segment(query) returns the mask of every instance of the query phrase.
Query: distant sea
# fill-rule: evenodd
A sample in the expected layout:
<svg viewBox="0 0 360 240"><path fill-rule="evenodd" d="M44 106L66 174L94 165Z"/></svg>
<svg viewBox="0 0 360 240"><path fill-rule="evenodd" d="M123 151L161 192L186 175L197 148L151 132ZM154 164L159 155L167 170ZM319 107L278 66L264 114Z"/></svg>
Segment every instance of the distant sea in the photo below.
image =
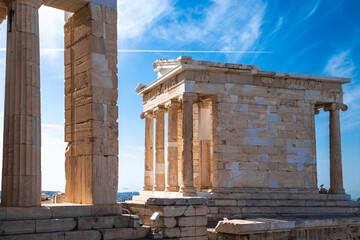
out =
<svg viewBox="0 0 360 240"><path fill-rule="evenodd" d="M131 200L133 195L139 195L139 192L118 192L117 195L117 201L119 202L123 202L127 200ZM58 193L61 191L42 191L42 194L46 194L50 196L51 198L54 193ZM1 196L1 190L0 192L0 198Z"/></svg>

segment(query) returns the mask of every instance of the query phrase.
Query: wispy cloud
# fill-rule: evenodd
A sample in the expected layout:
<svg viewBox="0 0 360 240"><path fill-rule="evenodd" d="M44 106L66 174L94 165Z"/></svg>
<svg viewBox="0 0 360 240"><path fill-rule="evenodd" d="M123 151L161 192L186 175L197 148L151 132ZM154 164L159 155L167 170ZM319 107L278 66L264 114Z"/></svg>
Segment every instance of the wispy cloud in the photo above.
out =
<svg viewBox="0 0 360 240"><path fill-rule="evenodd" d="M64 12L50 7L42 6L39 11L40 45L40 49L62 49L64 45L64 23L65 25L64 16ZM50 51L42 50L41 53L43 58L49 59L53 59L63 53L56 51Z"/></svg>
<svg viewBox="0 0 360 240"><path fill-rule="evenodd" d="M277 32L278 31L282 28L283 24L283 17L279 17L279 18L274 30L273 29L273 33Z"/></svg>
<svg viewBox="0 0 360 240"><path fill-rule="evenodd" d="M122 0L118 2L118 33L119 39L128 39L141 38L146 29L159 19L171 11L172 7L172 0L154 0L150 1L146 0Z"/></svg>
<svg viewBox="0 0 360 240"><path fill-rule="evenodd" d="M312 16L317 10L321 2L321 0L318 0L313 7L306 16L305 19L306 19Z"/></svg>
<svg viewBox="0 0 360 240"><path fill-rule="evenodd" d="M175 12L171 15L171 19L164 24L154 29L155 35L159 38L176 41L177 43L188 44L199 43L208 49L216 49L224 51L247 51L251 50L261 34L261 28L266 8L266 4L261 1L244 1L212 0L212 4L200 10L196 8Z"/></svg>
<svg viewBox="0 0 360 240"><path fill-rule="evenodd" d="M348 50L342 51L332 56L328 61L326 66L324 70L324 73L332 76L351 77L352 77L355 67L354 63L350 57L351 50L349 48Z"/></svg>
<svg viewBox="0 0 360 240"><path fill-rule="evenodd" d="M348 105L349 109L346 114L342 114L343 130L351 130L355 128L360 126L360 115L357 113L360 112L360 85L355 83L353 79L353 82L344 86L344 103ZM352 78L356 77L355 69L355 65L351 57L351 50L350 49L339 52L330 57L325 68L323 72L328 75L335 76Z"/></svg>

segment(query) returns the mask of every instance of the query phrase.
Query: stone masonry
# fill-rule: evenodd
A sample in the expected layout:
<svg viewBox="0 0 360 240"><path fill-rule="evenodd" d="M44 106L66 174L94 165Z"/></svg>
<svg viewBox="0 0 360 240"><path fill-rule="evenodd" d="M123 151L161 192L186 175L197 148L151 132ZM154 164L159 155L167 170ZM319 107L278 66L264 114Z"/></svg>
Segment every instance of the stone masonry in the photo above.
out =
<svg viewBox="0 0 360 240"><path fill-rule="evenodd" d="M163 108L170 113L174 112L167 102L176 102L181 105L180 109L182 118L169 117L169 126L173 126L172 122L182 121L177 138L173 138L168 144L169 148L175 146L181 147L181 180L172 189L176 191L179 186L180 192L190 194L194 192L194 186L199 192L209 189L213 192L254 192L313 193L318 192L316 166L315 116L320 108L330 112L331 193L344 194L342 178L339 110L347 111L347 107L342 102L342 85L351 79L260 71L258 66L195 61L188 57L181 57L174 60L159 60L153 63L155 70L159 72L159 78L149 85L137 90L143 96L144 106L143 116L149 115L154 109ZM168 155L168 171L173 172L172 168L174 156ZM162 130L155 133L157 140L165 134ZM158 185L155 172L154 186ZM155 151L161 148L156 144ZM162 121L156 117L155 122ZM174 131L169 128L168 133Z"/></svg>
<svg viewBox="0 0 360 240"><path fill-rule="evenodd" d="M115 9L93 3L89 3L68 19L65 25L65 141L69 143L66 152L66 197L68 202L92 204L107 204L116 203L118 175L118 124L117 89L118 85L117 76L117 14Z"/></svg>

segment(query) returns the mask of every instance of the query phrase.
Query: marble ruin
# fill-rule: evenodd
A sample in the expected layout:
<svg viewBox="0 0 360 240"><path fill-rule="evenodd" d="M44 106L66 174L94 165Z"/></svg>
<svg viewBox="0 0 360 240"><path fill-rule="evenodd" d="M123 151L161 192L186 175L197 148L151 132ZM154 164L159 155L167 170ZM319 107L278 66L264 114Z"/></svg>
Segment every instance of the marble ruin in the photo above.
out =
<svg viewBox="0 0 360 240"><path fill-rule="evenodd" d="M143 190L129 202L117 203L118 169L118 136L117 21L117 0L0 0L0 24L7 18L7 42L2 186L0 214L0 239L26 240L30 239L79 240L138 239L310 239L360 239L360 202L351 201L343 186L340 129L340 112L348 110L343 101L342 84L349 83L351 79L262 71L256 66L199 61L184 56L173 60L162 59L155 61L153 65L159 79L146 86L140 83L135 91L143 97L143 112L141 116L145 123L145 165ZM66 180L65 194L57 194L53 204L48 195L41 196L41 119L39 26L38 11L42 4L65 11L65 44L64 48L65 78L65 140L68 144L64 152ZM316 167L315 116L322 109L329 113L330 131L330 189L328 194L319 194ZM160 218L149 218L154 214Z"/></svg>

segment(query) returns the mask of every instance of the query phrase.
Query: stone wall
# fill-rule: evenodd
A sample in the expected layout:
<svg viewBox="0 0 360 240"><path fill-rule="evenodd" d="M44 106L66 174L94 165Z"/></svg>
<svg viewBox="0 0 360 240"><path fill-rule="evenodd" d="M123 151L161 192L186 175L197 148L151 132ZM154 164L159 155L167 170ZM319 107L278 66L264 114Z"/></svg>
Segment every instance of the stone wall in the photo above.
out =
<svg viewBox="0 0 360 240"><path fill-rule="evenodd" d="M66 22L65 29L65 140L68 144L66 151L66 161L65 165L66 177L66 196L68 202L87 204L111 204L116 203L118 176L118 112L117 101L118 97L117 60L117 14L116 9L96 4L90 3L79 10Z"/></svg>
<svg viewBox="0 0 360 240"><path fill-rule="evenodd" d="M215 184L213 189L229 189L242 191L252 187L254 192L266 189L277 191L298 192L302 191L311 192L317 192L316 164L315 121L315 103L342 102L342 91L341 84L294 79L269 78L247 75L213 72L199 72L189 71L184 73L185 85L189 83L191 92L216 96L217 101L213 103L214 117L217 123L213 125L214 148L214 171ZM207 74L208 78L195 78L200 74Z"/></svg>
<svg viewBox="0 0 360 240"><path fill-rule="evenodd" d="M150 220L151 215L155 212L159 212L161 216L159 220L158 225L163 235L164 239L199 240L207 240L207 215L208 209L205 203L207 201L203 198L149 198L146 203L134 202L129 202L123 207L127 207L132 213L134 213L140 217L144 224L152 226L154 224Z"/></svg>

